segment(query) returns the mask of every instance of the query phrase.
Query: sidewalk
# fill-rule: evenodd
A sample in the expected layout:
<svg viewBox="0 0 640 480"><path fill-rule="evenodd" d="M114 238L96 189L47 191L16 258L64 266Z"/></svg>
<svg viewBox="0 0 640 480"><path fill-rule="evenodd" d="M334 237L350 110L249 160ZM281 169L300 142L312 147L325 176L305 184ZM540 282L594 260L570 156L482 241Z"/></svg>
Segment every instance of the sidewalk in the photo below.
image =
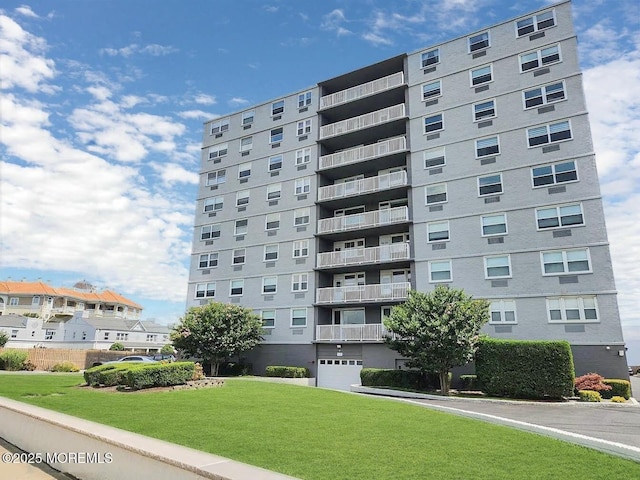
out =
<svg viewBox="0 0 640 480"><path fill-rule="evenodd" d="M7 463L0 461L0 478L4 479L21 480L72 480L75 478L57 471L45 464L41 464L37 466L26 463ZM0 439L0 455L11 454L18 454L22 452L2 439Z"/></svg>

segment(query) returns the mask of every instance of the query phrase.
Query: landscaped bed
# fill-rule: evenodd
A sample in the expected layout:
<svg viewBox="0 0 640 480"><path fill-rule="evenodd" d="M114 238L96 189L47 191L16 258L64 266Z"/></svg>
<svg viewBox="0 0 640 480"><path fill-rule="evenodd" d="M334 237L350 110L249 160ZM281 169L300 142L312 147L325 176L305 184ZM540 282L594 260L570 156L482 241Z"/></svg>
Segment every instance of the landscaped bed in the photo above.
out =
<svg viewBox="0 0 640 480"><path fill-rule="evenodd" d="M581 447L540 436L401 403L314 388L227 379L223 387L193 390L153 392L143 395L118 394L91 388L76 388L84 381L79 374L1 375L0 380L0 395L176 443L305 479L536 479L640 478L640 464Z"/></svg>

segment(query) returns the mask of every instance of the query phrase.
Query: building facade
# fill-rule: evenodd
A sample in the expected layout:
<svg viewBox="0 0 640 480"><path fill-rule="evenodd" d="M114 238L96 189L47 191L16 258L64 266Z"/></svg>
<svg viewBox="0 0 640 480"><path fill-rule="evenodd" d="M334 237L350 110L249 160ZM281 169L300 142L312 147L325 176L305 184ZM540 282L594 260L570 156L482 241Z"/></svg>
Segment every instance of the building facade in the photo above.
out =
<svg viewBox="0 0 640 480"><path fill-rule="evenodd" d="M188 298L189 307L213 300L239 304L254 309L263 319L266 341L247 356L257 373L270 364L307 366L316 374L319 386L340 387L357 381L361 367L399 368L404 360L383 345L383 317L413 289L428 292L441 282L491 302L491 321L483 330L492 337L511 339L565 339L571 343L578 374L594 371L618 378L627 374L626 359L596 166L569 2L564 2L413 53L400 55L353 71L296 93L205 123Z"/></svg>

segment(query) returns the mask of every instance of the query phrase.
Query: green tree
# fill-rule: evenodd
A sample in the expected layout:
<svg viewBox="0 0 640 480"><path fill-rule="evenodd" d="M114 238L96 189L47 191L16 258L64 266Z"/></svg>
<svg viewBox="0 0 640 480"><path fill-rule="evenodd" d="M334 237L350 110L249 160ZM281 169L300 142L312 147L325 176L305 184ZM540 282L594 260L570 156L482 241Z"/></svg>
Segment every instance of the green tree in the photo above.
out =
<svg viewBox="0 0 640 480"><path fill-rule="evenodd" d="M175 353L175 348L170 344L166 344L161 348L160 353L163 354L167 355L171 355Z"/></svg>
<svg viewBox="0 0 640 480"><path fill-rule="evenodd" d="M212 375L216 376L221 363L254 347L262 340L262 320L250 309L219 302L211 302L203 306L190 308L173 329L170 336L174 346L188 355L210 362L212 367Z"/></svg>
<svg viewBox="0 0 640 480"><path fill-rule="evenodd" d="M111 351L122 351L124 350L124 346L120 343L116 342L111 345L109 349Z"/></svg>
<svg viewBox="0 0 640 480"><path fill-rule="evenodd" d="M385 327L391 333L384 339L390 348L397 351L406 358L408 367L417 369L424 373L437 373L440 379L441 393L447 396L449 392L449 372L453 367L465 365L472 359L477 347L480 329L489 319L489 303L485 300L474 299L462 290L439 285L431 292L427 294L411 290L405 302L392 308L391 314L383 320Z"/></svg>
<svg viewBox="0 0 640 480"><path fill-rule="evenodd" d="M0 331L0 348L4 347L9 340L9 336L3 331Z"/></svg>

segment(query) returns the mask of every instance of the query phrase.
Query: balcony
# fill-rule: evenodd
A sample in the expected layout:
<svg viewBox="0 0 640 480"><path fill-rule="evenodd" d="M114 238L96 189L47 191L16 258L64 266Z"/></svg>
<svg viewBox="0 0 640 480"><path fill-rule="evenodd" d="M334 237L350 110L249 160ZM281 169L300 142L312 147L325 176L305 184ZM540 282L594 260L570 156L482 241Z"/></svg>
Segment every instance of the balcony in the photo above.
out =
<svg viewBox="0 0 640 480"><path fill-rule="evenodd" d="M387 332L383 324L353 324L349 325L316 325L316 341L334 341L338 342L357 341L361 342L366 341L382 341Z"/></svg>
<svg viewBox="0 0 640 480"><path fill-rule="evenodd" d="M395 88L404 84L404 76L403 72L398 72L388 76L378 79L328 95L321 97L320 102L320 110L350 102L391 89Z"/></svg>
<svg viewBox="0 0 640 480"><path fill-rule="evenodd" d="M342 304L372 302L384 302L401 301L406 299L411 286L409 282L401 282L399 283L375 284L338 287L317 288L316 293L316 303L320 305L325 304Z"/></svg>
<svg viewBox="0 0 640 480"><path fill-rule="evenodd" d="M320 140L321 140L361 130L401 119L406 116L404 103L393 106L348 119L322 126L320 130Z"/></svg>
<svg viewBox="0 0 640 480"><path fill-rule="evenodd" d="M366 161L383 156L401 152L406 150L406 138L404 136L394 138L368 145L345 150L335 153L329 155L321 156L319 160L319 169L322 170Z"/></svg>
<svg viewBox="0 0 640 480"><path fill-rule="evenodd" d="M370 194L408 185L406 170L388 174L335 184L318 188L318 201L326 201L367 194Z"/></svg>
<svg viewBox="0 0 640 480"><path fill-rule="evenodd" d="M409 216L408 207L402 206L386 209L376 210L362 213L328 218L319 220L318 223L318 234L326 234L343 232L368 228L374 228L382 226L409 222Z"/></svg>
<svg viewBox="0 0 640 480"><path fill-rule="evenodd" d="M398 243L394 244L364 248L356 248L333 252L319 253L317 256L317 268L324 268L343 267L367 264L378 264L405 260L409 260L410 256L410 247L408 243Z"/></svg>

